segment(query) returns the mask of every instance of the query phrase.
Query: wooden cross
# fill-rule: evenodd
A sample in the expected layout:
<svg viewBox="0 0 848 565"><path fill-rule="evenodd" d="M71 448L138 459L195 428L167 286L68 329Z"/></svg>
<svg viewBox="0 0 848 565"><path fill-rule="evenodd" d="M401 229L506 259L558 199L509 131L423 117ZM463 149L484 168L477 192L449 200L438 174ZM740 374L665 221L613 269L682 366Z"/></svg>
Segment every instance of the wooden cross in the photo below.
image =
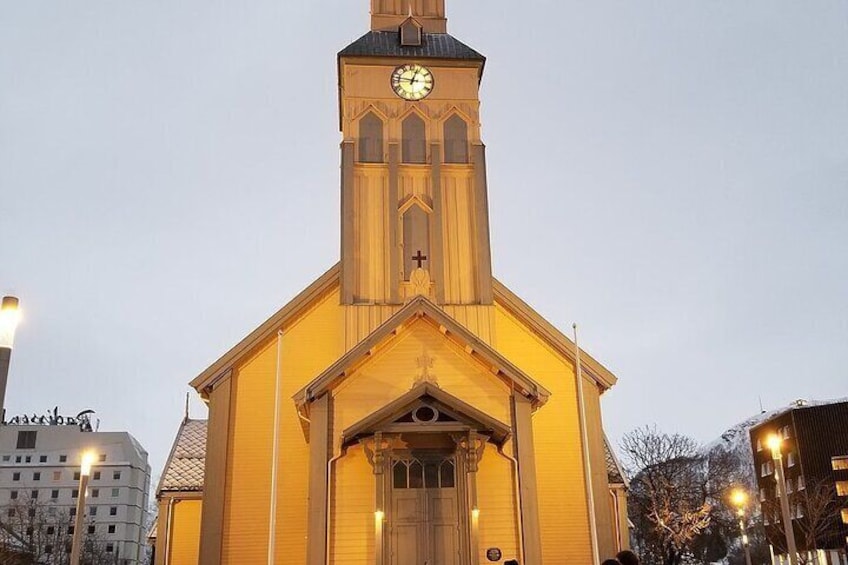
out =
<svg viewBox="0 0 848 565"><path fill-rule="evenodd" d="M417 268L422 268L422 262L428 259L428 257L423 255L422 254L421 250L418 250L416 256L411 257L412 260L417 262Z"/></svg>

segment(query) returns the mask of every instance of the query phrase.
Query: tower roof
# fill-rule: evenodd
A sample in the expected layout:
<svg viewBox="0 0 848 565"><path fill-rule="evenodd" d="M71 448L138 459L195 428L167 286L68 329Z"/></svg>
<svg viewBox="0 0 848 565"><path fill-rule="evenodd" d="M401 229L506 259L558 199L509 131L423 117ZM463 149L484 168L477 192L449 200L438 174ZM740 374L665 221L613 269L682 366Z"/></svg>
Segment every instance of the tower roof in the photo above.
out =
<svg viewBox="0 0 848 565"><path fill-rule="evenodd" d="M372 56L389 57L420 58L449 59L485 62L486 58L481 54L450 35L445 33L423 33L421 46L402 46L400 39L400 33L395 31L370 31L339 52L339 57L368 57Z"/></svg>

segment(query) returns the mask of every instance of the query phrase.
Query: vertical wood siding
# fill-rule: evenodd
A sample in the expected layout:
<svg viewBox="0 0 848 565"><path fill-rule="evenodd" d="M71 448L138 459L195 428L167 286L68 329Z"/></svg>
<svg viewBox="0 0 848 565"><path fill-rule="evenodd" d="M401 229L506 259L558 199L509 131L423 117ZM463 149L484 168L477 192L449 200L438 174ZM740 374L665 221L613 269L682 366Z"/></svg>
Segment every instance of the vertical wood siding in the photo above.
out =
<svg viewBox="0 0 848 565"><path fill-rule="evenodd" d="M573 367L505 310L499 307L496 311L496 348L520 368L552 392L550 400L533 415L534 444L536 452L537 481L543 555L544 563L591 563L591 550L588 515L588 502L585 491L576 387Z"/></svg>
<svg viewBox="0 0 848 565"><path fill-rule="evenodd" d="M264 562L267 554L269 526L268 522L274 403L274 389L277 349L275 336L236 369L227 483L222 563L233 565ZM292 395L341 355L343 347L343 316L337 291L323 298L301 318L284 330L282 358L281 411L279 447L277 526L275 555L278 562L306 562L307 502L309 451L296 410L291 399Z"/></svg>

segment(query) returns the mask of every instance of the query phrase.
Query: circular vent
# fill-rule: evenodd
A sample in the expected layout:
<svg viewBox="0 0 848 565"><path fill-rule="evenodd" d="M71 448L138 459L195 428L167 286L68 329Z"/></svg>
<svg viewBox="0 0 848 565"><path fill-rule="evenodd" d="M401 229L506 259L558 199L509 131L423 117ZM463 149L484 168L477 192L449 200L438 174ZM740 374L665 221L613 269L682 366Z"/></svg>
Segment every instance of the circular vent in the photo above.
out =
<svg viewBox="0 0 848 565"><path fill-rule="evenodd" d="M429 406L424 405L417 408L413 411L412 416L413 420L418 423L424 423L426 424L436 422L439 416L439 414L437 410Z"/></svg>

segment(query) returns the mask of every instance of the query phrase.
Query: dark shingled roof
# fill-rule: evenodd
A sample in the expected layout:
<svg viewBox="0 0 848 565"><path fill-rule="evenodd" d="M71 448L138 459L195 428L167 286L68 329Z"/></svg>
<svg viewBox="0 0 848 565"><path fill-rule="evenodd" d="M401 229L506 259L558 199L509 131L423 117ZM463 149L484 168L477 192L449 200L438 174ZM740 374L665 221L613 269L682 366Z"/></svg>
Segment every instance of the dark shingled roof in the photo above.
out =
<svg viewBox="0 0 848 565"><path fill-rule="evenodd" d="M432 33L422 33L422 46L401 46L399 32L379 31L370 31L338 53L340 57L357 56L390 56L414 58L454 59L486 62L484 56L448 34Z"/></svg>

